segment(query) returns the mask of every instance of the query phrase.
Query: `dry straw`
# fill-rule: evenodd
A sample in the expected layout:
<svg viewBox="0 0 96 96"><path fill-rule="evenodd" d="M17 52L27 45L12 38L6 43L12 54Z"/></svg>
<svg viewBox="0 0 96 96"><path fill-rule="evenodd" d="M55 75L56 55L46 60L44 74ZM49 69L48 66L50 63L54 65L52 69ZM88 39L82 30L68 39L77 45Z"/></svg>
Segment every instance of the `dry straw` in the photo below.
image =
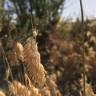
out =
<svg viewBox="0 0 96 96"><path fill-rule="evenodd" d="M40 59L40 55L38 51L37 43L36 43L35 39L31 38L28 38L24 47L24 56L25 64L27 72L28 75L31 80L34 78L34 79L39 86L43 86L46 80L45 77L45 70L42 64L41 63Z"/></svg>

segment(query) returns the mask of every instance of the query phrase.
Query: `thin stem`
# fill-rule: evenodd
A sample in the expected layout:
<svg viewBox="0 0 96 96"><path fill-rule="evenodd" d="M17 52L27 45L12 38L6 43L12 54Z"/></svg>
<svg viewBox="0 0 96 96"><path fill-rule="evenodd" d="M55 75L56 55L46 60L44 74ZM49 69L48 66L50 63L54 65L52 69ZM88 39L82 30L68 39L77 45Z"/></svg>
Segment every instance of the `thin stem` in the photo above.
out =
<svg viewBox="0 0 96 96"><path fill-rule="evenodd" d="M84 40L84 36L82 41L83 47L83 64L84 62L83 67L83 96L86 96L86 80L85 76L86 78L85 65L85 51ZM85 33L84 32L84 14L83 7L82 0L80 0L80 5L81 11L81 15L82 27L82 33ZM83 34L83 35L84 35L85 34Z"/></svg>
<svg viewBox="0 0 96 96"><path fill-rule="evenodd" d="M1 42L0 49L1 51L3 56L4 64L5 69L8 69L10 72L11 81L12 79L13 81L13 77L11 69L8 61L3 47Z"/></svg>

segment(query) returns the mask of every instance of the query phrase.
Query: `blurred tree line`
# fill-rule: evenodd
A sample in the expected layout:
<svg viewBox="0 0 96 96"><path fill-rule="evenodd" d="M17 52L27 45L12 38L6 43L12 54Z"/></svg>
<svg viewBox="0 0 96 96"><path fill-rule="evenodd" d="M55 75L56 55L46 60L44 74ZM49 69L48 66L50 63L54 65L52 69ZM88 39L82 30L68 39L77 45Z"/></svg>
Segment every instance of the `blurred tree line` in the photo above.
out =
<svg viewBox="0 0 96 96"><path fill-rule="evenodd" d="M52 30L56 23L57 24L57 22L60 20L60 16L62 12L62 10L64 6L64 2L65 0L38 0L37 2L36 0L0 0L0 21L2 21L2 22L0 22L0 27L2 25L2 29L6 29L6 28L8 29L7 27L9 27L9 24L10 24L10 28L9 29L10 29L10 32L12 36L11 37L14 37L15 39L17 39L17 40L21 40L21 41L24 40L24 38L26 38L29 37L30 35L32 35L32 27L35 27L39 31L39 33L43 34L42 33L47 33L47 32L50 32L50 30ZM3 37L5 34L8 34L8 32L7 31L9 31L9 30L6 30L6 32L3 31L0 31L4 33L0 33L0 34L2 34ZM5 22L8 23L8 24L5 24ZM12 23L10 24L10 22ZM15 22L14 24L13 22ZM13 22L10 21L13 21ZM22 40L21 40L22 37ZM16 36L18 36L16 37ZM2 24L3 24L3 25ZM6 26L5 26L6 25ZM3 28L4 27L4 28ZM5 27L6 27L6 28Z"/></svg>

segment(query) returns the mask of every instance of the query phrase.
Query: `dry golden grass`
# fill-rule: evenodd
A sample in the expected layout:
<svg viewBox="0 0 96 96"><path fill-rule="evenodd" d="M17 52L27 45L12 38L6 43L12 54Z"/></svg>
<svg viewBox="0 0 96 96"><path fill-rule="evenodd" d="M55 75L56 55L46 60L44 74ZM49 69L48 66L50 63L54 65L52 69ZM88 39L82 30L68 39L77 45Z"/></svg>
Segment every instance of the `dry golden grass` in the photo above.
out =
<svg viewBox="0 0 96 96"><path fill-rule="evenodd" d="M11 66L15 64L16 64L17 60L18 59L22 61L23 61L23 48L22 44L16 41L12 40L12 42L10 42L10 46L7 46L12 49L10 51L9 49L6 53L7 58L9 63Z"/></svg>
<svg viewBox="0 0 96 96"><path fill-rule="evenodd" d="M29 86L26 86L21 83L21 82L14 80L11 82L10 82L7 80L2 80L4 81L0 81L0 96L41 96L39 92L39 89L35 88L30 82Z"/></svg>
<svg viewBox="0 0 96 96"><path fill-rule="evenodd" d="M23 45L19 42L14 41L13 44L13 48L16 52L16 54L18 58L18 59L23 60L23 49L24 51Z"/></svg>
<svg viewBox="0 0 96 96"><path fill-rule="evenodd" d="M37 44L35 40L31 38L29 38L26 42L26 43L24 47L24 56L25 64L27 72L28 75L31 80L34 78L34 79L39 86L43 86L46 80L45 77L45 70L42 64L41 65L40 57L40 53L39 55Z"/></svg>
<svg viewBox="0 0 96 96"><path fill-rule="evenodd" d="M16 63L18 59L24 61L25 61L25 65L27 72L28 75L31 80L34 78L34 81L35 79L37 85L41 86L44 85L45 81L46 81L45 76L45 70L42 64L41 63L40 59L40 55L38 51L37 43L36 43L35 39L29 38L26 42L25 47L24 45L24 49L22 45L22 44L13 40L14 41L10 42L9 46L13 49L6 52L8 60L10 65L12 65Z"/></svg>
<svg viewBox="0 0 96 96"><path fill-rule="evenodd" d="M86 81L86 87L85 92L86 90L86 96L95 96L94 92L93 92L91 84L88 84ZM83 79L80 79L80 84L82 87L83 89ZM82 95L81 94L81 96L82 96Z"/></svg>
<svg viewBox="0 0 96 96"><path fill-rule="evenodd" d="M16 94L16 96L31 96L31 93L28 89L28 88L23 85L19 82L17 81L13 81L12 84L12 86L14 94Z"/></svg>

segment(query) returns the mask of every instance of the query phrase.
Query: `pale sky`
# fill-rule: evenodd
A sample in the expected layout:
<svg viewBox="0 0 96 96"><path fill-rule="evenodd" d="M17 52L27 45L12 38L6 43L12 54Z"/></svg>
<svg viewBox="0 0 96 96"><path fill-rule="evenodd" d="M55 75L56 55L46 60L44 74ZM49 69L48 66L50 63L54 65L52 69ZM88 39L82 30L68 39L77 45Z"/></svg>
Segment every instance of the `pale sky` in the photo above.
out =
<svg viewBox="0 0 96 96"><path fill-rule="evenodd" d="M70 19L71 18L76 19L78 16L80 19L80 5L79 1L81 0L66 0L65 5L64 4L65 9L63 11L62 18L64 19L68 19L66 18ZM87 17L90 18L94 18L92 17L96 18L96 0L82 0L83 2L83 6L85 19Z"/></svg>

